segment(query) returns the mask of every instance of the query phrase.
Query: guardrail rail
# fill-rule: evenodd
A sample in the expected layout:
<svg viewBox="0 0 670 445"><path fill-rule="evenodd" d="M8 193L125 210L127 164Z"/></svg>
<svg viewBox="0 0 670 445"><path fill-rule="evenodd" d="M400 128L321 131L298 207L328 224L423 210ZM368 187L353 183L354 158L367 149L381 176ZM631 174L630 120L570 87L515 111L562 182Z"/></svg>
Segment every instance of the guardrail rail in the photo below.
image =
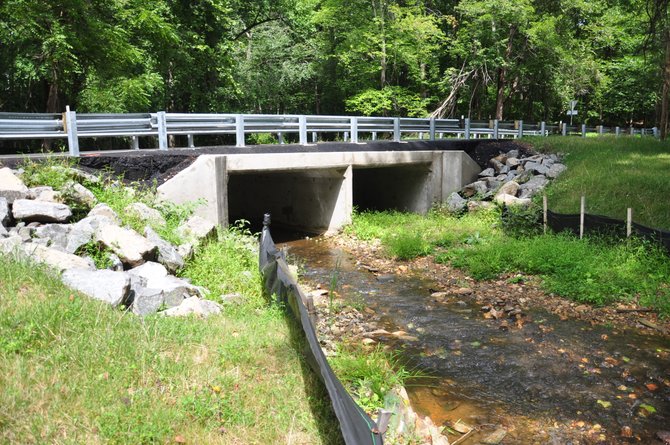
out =
<svg viewBox="0 0 670 445"><path fill-rule="evenodd" d="M579 125L536 123L526 123L522 121L472 121L468 119L444 119L422 118L312 115L222 114L186 113L169 113L162 111L154 113L112 114L78 114L68 108L63 114L13 113L0 113L0 140L43 139L66 139L70 156L79 156L79 138L118 137L129 138L131 149L139 150L139 137L152 137L158 140L158 150L168 150L168 136L186 135L189 148L195 148L194 137L198 135L234 135L237 147L244 147L247 134L275 133L280 144L284 144L284 134L296 134L301 145L310 144L307 136L311 135L311 143L317 143L319 134L334 133L342 135L342 140L357 143L365 137L374 141L381 135L396 142L413 138L433 140L447 136L467 139L476 138L518 138L526 136L541 136L556 135L585 137L589 134L623 136L621 135L659 136L658 128L611 127Z"/></svg>

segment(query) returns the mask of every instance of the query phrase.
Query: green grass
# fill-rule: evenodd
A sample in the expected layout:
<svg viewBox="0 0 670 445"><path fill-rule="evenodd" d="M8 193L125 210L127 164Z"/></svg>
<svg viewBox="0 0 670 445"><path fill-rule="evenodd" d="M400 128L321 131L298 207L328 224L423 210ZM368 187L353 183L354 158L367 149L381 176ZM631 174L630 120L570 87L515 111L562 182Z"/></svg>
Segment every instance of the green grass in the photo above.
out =
<svg viewBox="0 0 670 445"><path fill-rule="evenodd" d="M222 270L203 266L209 259L196 264L197 283L213 290L212 298L216 300L218 291L236 291L248 296L248 303L225 311L224 315L206 319L151 317L142 319L72 293L46 270L0 256L0 407L0 443L167 443L179 434L192 443L328 443L338 443L336 428L325 394L299 352L302 344L282 310L263 304L256 269L244 269L253 262L253 254L234 239L240 235L227 234L221 243L213 243L203 249L201 258L210 255L218 260L245 252L239 269L223 268L231 279L224 287L221 280Z"/></svg>
<svg viewBox="0 0 670 445"><path fill-rule="evenodd" d="M531 138L527 140L539 151L564 153L568 170L547 190L549 208L560 213L579 213L580 196L586 196L587 213L604 215L619 219L626 220L626 208L632 208L634 221L647 226L668 230L670 226L670 206L667 198L670 194L670 181L668 175L670 168L670 141L661 142L652 138L606 137L594 138L553 137L549 138Z"/></svg>
<svg viewBox="0 0 670 445"><path fill-rule="evenodd" d="M169 318L158 315L142 318L87 298L65 288L56 277L44 268L0 255L0 443L119 444L172 444L179 435L189 443L234 444L300 443L337 444L342 440L326 392L302 355L303 338L293 320L263 297L257 262L256 240L240 227L219 231L218 238L197 248L196 254L180 274L209 289L211 300L220 301L223 294L237 293L245 297L242 304L225 306L223 314L202 320L193 317ZM107 180L101 184L84 184L119 213L124 222L140 231L145 224L129 218L123 208L132 201L153 202L153 190L132 191ZM71 174L52 166L71 164L49 159L45 164L27 164L23 178L29 185L52 185L55 189L73 178ZM155 229L169 240L176 240L175 228L191 213L189 207L159 207L168 223Z"/></svg>
<svg viewBox="0 0 670 445"><path fill-rule="evenodd" d="M402 365L395 354L386 351L379 347L371 350L367 350L356 344L349 344L339 346L336 356L328 358L333 370L360 406L370 415L376 414L377 410L384 407L385 398L388 392L395 388L405 385L408 380L422 376L417 372L412 372Z"/></svg>
<svg viewBox="0 0 670 445"><path fill-rule="evenodd" d="M504 233L498 210L457 218L435 210L425 216L392 212L361 213L354 215L353 224L346 229L348 233L367 240L379 239L389 256L401 259L392 240L404 236L421 238L414 246L429 246L414 250L415 257L428 251L435 256L435 261L466 269L476 279L490 279L504 273L518 272L540 276L545 290L579 301L598 305L637 299L641 304L656 308L665 316L670 315L670 258L654 244L637 240L618 241L589 237L582 240L567 234L555 234L515 237Z"/></svg>

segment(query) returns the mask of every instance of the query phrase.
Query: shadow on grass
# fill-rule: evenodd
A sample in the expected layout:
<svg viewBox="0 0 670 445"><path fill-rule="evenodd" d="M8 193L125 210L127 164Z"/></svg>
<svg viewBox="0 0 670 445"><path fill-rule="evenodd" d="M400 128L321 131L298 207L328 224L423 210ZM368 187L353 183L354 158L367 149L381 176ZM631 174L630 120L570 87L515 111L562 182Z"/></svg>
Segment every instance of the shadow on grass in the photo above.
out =
<svg viewBox="0 0 670 445"><path fill-rule="evenodd" d="M309 404L316 423L318 428L318 433L324 445L343 445L344 441L339 426L338 420L331 405L329 395L324 384L319 378L315 369L310 365L309 348L301 325L288 307L283 307L284 318L289 329L291 346L300 354L300 361L302 373Z"/></svg>

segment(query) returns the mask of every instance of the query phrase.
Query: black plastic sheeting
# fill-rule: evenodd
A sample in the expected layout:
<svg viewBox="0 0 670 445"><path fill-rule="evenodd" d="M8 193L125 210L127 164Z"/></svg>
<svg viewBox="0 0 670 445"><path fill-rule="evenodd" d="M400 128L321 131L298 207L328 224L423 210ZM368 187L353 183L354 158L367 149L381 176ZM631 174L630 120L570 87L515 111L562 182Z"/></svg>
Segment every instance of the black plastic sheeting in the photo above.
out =
<svg viewBox="0 0 670 445"><path fill-rule="evenodd" d="M323 382L328 392L335 413L338 419L343 438L347 445L383 444L383 437L374 431L376 425L370 418L355 402L331 369L321 348L307 309L303 303L303 295L291 274L282 252L278 250L271 236L269 228L269 215L266 215L260 241L259 265L266 292L284 304L300 322L308 344L308 360L314 370Z"/></svg>
<svg viewBox="0 0 670 445"><path fill-rule="evenodd" d="M584 233L600 233L622 237L626 237L626 222L604 216L584 214ZM580 214L561 214L547 210L547 223L550 228L556 232L568 230L578 235L580 230ZM632 234L659 242L667 251L670 255L670 232L651 228L636 223L632 223Z"/></svg>

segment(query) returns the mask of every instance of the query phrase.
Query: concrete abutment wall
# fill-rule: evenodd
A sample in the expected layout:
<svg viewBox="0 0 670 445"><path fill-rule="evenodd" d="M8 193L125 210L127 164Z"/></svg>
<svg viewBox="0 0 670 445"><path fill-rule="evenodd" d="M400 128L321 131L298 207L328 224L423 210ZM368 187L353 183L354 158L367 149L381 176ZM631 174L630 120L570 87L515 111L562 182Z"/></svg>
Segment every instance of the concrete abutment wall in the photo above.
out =
<svg viewBox="0 0 670 445"><path fill-rule="evenodd" d="M202 155L193 164L159 187L159 197L178 203L201 201L196 214L223 226L243 218L253 222L269 211L274 222L296 229L319 233L338 230L350 222L353 208L381 210L393 209L424 213L434 204L444 202L450 193L473 181L481 169L464 151L412 151L366 152L355 152L237 154L221 155Z"/></svg>

